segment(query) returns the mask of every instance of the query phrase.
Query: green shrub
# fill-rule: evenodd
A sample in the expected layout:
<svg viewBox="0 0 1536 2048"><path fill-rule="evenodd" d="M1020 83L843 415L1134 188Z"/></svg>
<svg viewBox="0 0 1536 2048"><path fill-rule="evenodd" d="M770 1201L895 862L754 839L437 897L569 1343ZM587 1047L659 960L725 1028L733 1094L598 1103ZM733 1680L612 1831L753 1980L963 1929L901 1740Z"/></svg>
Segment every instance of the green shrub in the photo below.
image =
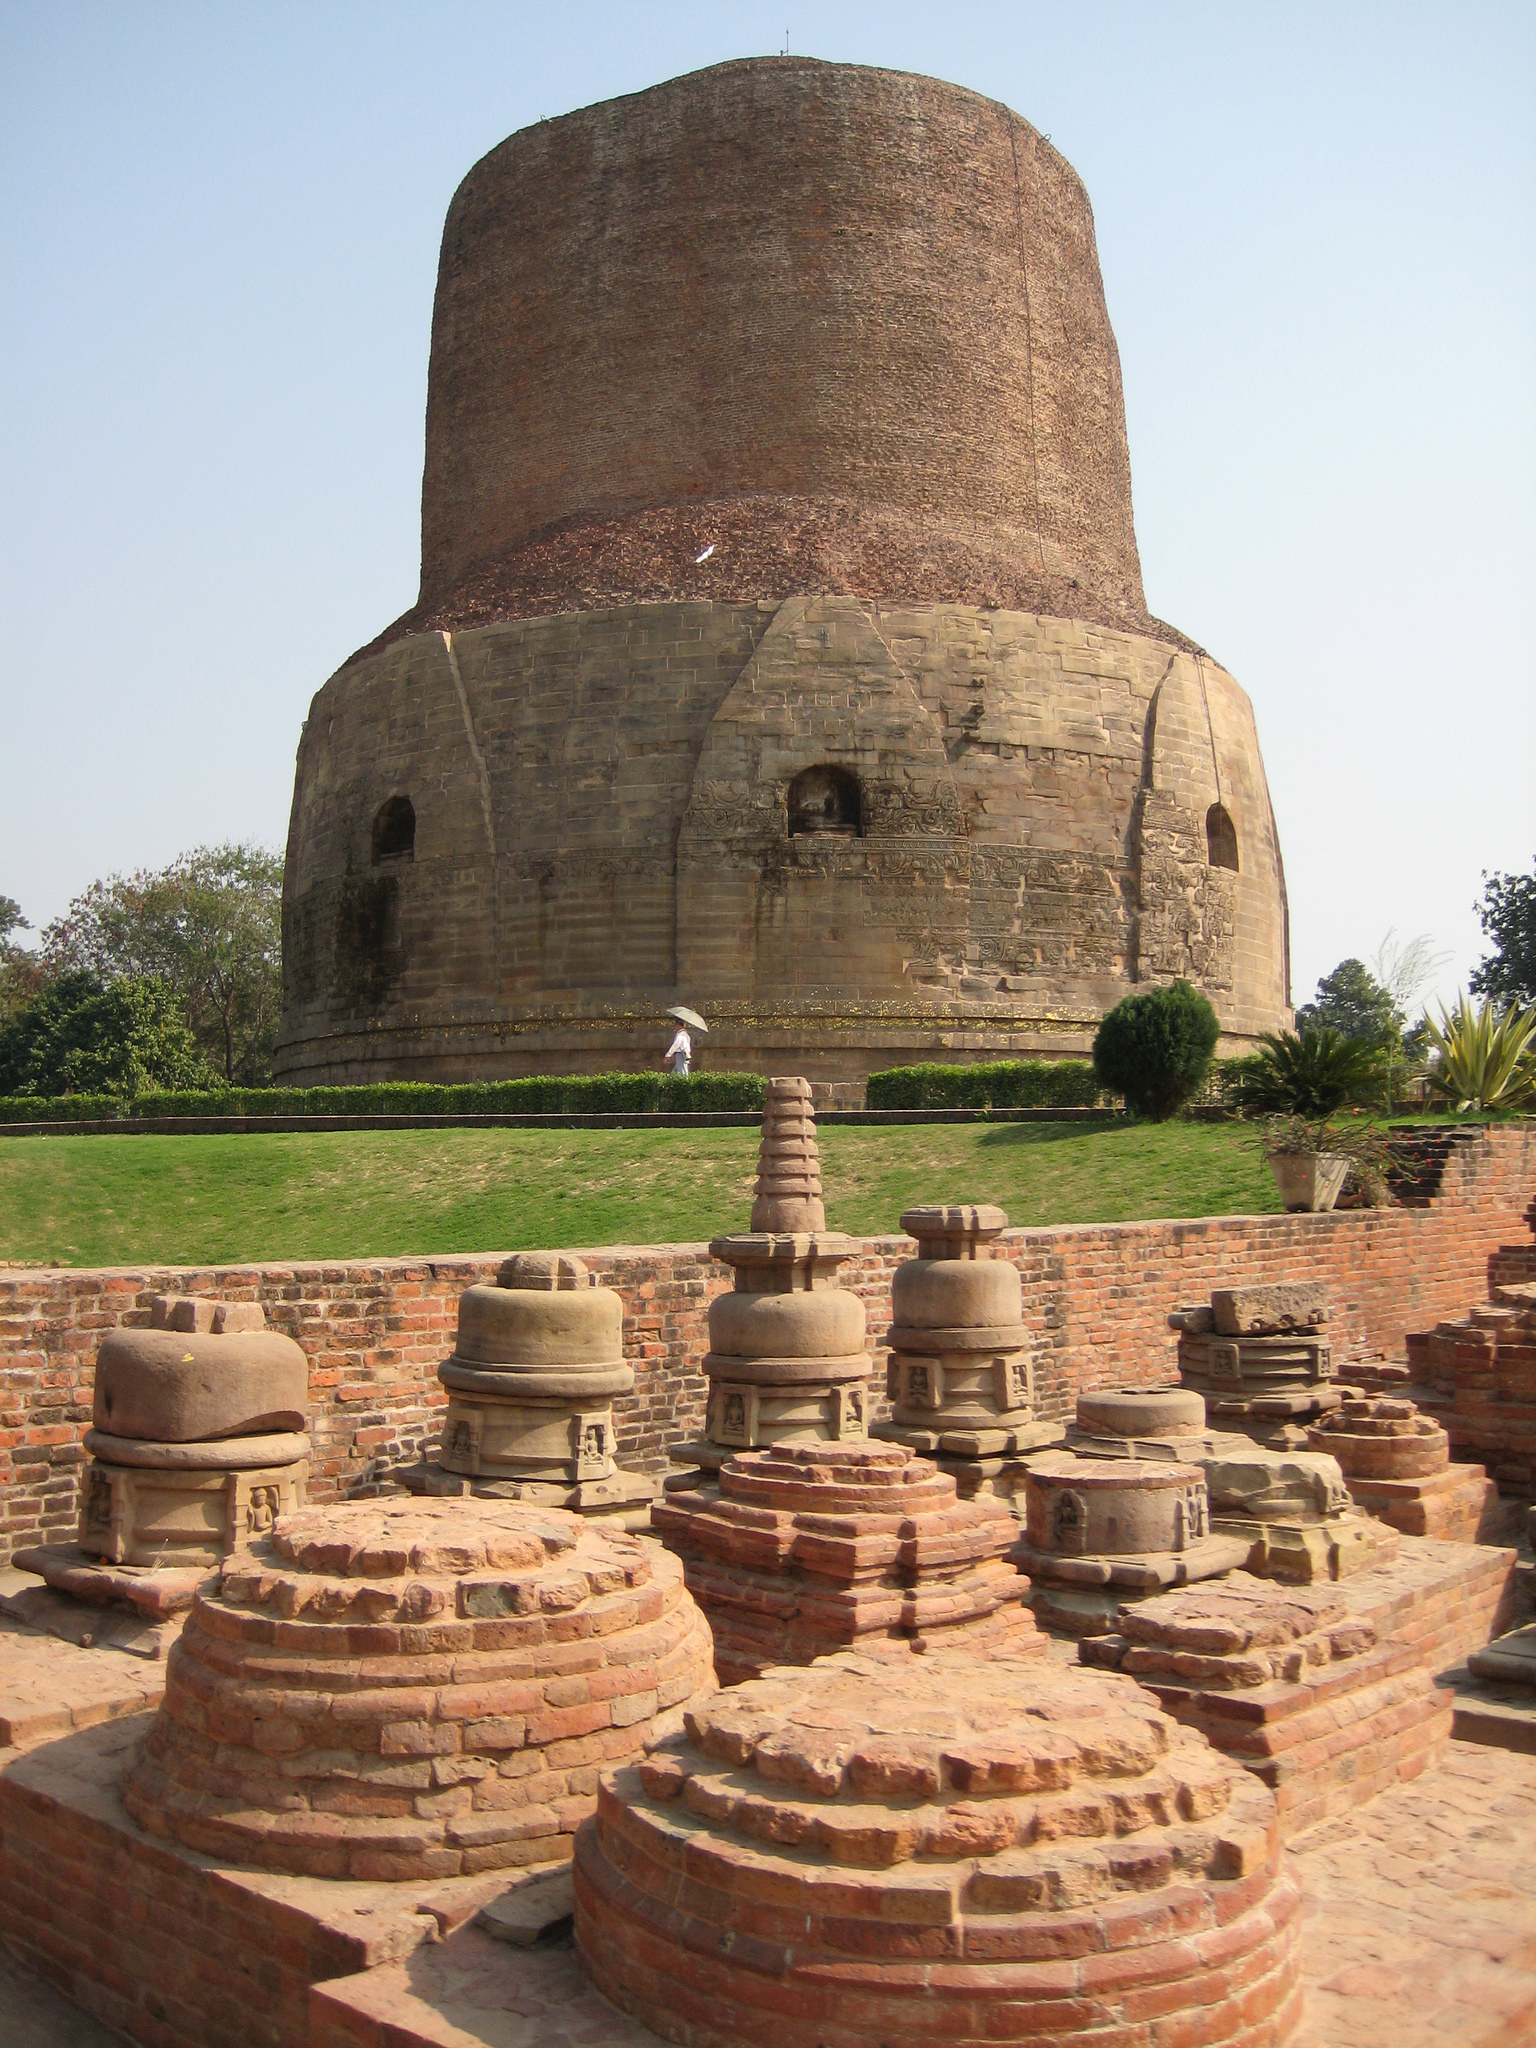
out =
<svg viewBox="0 0 1536 2048"><path fill-rule="evenodd" d="M706 1072L684 1076L656 1073L521 1077L502 1081L456 1084L393 1082L343 1087L154 1091L127 1097L86 1096L0 1098L0 1122L96 1120L118 1116L185 1117L283 1115L644 1114L658 1112L761 1111L765 1097L765 1078L750 1073Z"/></svg>
<svg viewBox="0 0 1536 2048"><path fill-rule="evenodd" d="M1241 1081L1236 1097L1241 1108L1268 1115L1328 1117L1340 1108L1379 1098L1385 1079L1386 1052L1365 1039L1346 1037L1333 1027L1304 1025L1300 1033L1264 1034L1263 1049Z"/></svg>
<svg viewBox="0 0 1536 2048"><path fill-rule="evenodd" d="M872 1073L867 1082L866 1103L870 1109L914 1109L1094 1106L1099 1100L1100 1088L1091 1066L1081 1061L1002 1061L968 1064L924 1063Z"/></svg>
<svg viewBox="0 0 1536 2048"><path fill-rule="evenodd" d="M1435 1054L1427 1078L1430 1096L1457 1110L1522 1110L1536 1106L1536 1002L1525 1009L1503 1008L1492 998L1476 1008L1461 994L1455 1010L1447 1013L1442 1005L1439 1024L1425 1017L1425 1027Z"/></svg>
<svg viewBox="0 0 1536 2048"><path fill-rule="evenodd" d="M1207 999L1183 979L1125 999L1104 1017L1093 1044L1094 1067L1102 1087L1121 1093L1132 1112L1161 1121L1171 1116L1198 1092L1208 1071L1219 1032L1217 1016Z"/></svg>

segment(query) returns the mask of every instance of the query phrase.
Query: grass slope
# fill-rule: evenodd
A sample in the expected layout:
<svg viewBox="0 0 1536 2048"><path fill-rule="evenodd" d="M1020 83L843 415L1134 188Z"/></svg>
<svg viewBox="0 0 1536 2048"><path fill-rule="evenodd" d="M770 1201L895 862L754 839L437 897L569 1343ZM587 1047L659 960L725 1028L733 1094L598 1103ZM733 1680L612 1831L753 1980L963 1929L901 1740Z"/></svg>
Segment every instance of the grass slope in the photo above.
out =
<svg viewBox="0 0 1536 2048"><path fill-rule="evenodd" d="M334 1259L544 1247L695 1241L748 1224L757 1142L755 1130L555 1131L459 1130L0 1139L0 1262L99 1265ZM820 1135L830 1223L855 1234L895 1233L902 1209L919 1202L979 1200L1001 1202L1016 1225L1035 1225L1276 1210L1275 1186L1259 1153L1232 1125L1176 1124L1096 1127L1038 1124L826 1128Z"/></svg>

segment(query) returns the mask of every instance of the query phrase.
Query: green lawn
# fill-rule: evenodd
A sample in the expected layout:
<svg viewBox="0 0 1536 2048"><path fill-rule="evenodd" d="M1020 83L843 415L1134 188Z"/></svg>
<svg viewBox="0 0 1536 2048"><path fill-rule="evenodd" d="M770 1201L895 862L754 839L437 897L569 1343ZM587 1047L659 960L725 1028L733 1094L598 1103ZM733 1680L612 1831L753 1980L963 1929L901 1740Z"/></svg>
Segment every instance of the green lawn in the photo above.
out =
<svg viewBox="0 0 1536 2048"><path fill-rule="evenodd" d="M186 1136L0 1137L0 1262L102 1265L316 1259L695 1240L747 1225L757 1144L755 1129L556 1131L501 1128ZM1268 1170L1252 1143L1230 1124L1102 1125L1004 1124L825 1127L820 1138L830 1225L858 1234L895 1233L902 1209L919 1201L998 1201L1020 1225L1271 1211L1279 1206Z"/></svg>

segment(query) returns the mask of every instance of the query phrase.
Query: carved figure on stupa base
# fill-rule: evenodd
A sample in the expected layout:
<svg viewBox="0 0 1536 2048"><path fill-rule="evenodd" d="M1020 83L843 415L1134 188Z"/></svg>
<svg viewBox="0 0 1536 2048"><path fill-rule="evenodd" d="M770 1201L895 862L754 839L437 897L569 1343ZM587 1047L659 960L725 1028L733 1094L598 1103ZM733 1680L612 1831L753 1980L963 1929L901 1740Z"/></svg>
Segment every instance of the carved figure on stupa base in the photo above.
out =
<svg viewBox="0 0 1536 2048"><path fill-rule="evenodd" d="M617 1466L613 1398L633 1389L635 1373L622 1354L623 1304L616 1291L598 1286L583 1260L565 1252L523 1252L504 1260L494 1285L474 1284L460 1296L456 1348L437 1373L449 1396L439 1455L399 1475L408 1489L419 1494L521 1500L591 1516L618 1517L625 1526L645 1527L656 1482Z"/></svg>
<svg viewBox="0 0 1536 2048"><path fill-rule="evenodd" d="M863 1442L868 1432L867 1384L871 1361L866 1351L863 1302L837 1285L837 1270L857 1250L853 1239L826 1229L810 1084L798 1076L768 1080L750 1233L715 1238L710 1253L734 1270L734 1288L711 1301L708 1316L710 1347L703 1363L709 1389L705 1437L675 1446L670 1455L681 1468L666 1481L669 1492L709 1482L735 1453L792 1440Z"/></svg>

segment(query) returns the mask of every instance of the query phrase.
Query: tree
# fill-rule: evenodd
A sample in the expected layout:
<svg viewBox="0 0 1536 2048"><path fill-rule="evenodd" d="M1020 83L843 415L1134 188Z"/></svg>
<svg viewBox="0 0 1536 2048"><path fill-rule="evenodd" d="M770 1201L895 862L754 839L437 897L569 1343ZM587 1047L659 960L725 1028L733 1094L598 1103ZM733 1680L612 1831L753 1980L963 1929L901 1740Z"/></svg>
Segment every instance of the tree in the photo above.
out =
<svg viewBox="0 0 1536 2048"><path fill-rule="evenodd" d="M1482 901L1475 906L1485 936L1493 942L1495 951L1475 968L1469 978L1470 990L1502 1005L1519 1007L1536 1003L1536 862L1531 875L1485 873Z"/></svg>
<svg viewBox="0 0 1536 2048"><path fill-rule="evenodd" d="M47 984L12 1018L0 1027L0 1094L36 1095L97 1094L129 1096L152 1089L201 1089L214 1081L170 989L162 982L122 976L105 985L91 973L76 969Z"/></svg>
<svg viewBox="0 0 1536 2048"><path fill-rule="evenodd" d="M44 933L44 954L53 972L86 971L104 982L125 978L162 981L176 997L203 1052L228 1084L259 1085L270 1078L270 1060L281 1004L281 857L254 845L194 849L162 871L110 877L94 884Z"/></svg>
<svg viewBox="0 0 1536 2048"><path fill-rule="evenodd" d="M1399 1044L1406 1016L1392 994L1358 959L1348 958L1319 980L1315 1002L1301 1006L1296 1013L1298 1032L1329 1030L1346 1039L1359 1039L1376 1051L1394 1050Z"/></svg>
<svg viewBox="0 0 1536 2048"><path fill-rule="evenodd" d="M1124 999L1104 1017L1094 1041L1093 1066L1105 1088L1121 1093L1132 1113L1167 1120L1195 1094L1205 1078L1219 1034L1219 1023L1209 1000L1183 979Z"/></svg>
<svg viewBox="0 0 1536 2048"><path fill-rule="evenodd" d="M36 955L15 942L11 936L14 932L32 929L16 900L0 893L0 1023L15 1015L37 990L45 976Z"/></svg>

